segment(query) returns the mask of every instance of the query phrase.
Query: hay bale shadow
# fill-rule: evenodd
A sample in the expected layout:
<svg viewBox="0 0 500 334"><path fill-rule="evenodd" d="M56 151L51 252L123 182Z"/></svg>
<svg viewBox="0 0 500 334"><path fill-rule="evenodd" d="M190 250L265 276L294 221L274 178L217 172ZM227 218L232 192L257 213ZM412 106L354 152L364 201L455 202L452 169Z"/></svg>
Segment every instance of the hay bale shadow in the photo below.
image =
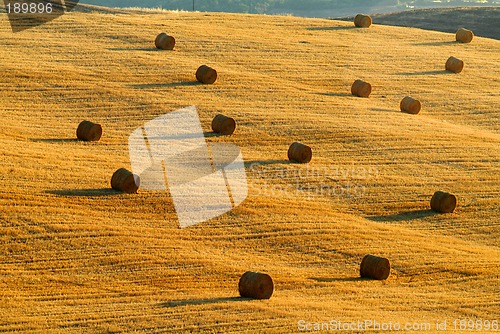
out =
<svg viewBox="0 0 500 334"><path fill-rule="evenodd" d="M396 73L397 75L408 76L420 76L431 75L435 75L452 74L451 72L444 70L434 70L436 71L431 71L413 72L404 72Z"/></svg>
<svg viewBox="0 0 500 334"><path fill-rule="evenodd" d="M147 84L132 84L128 86L135 89L145 89L164 88L171 87L190 86L194 86L201 85L203 84L197 81L181 81L177 82L167 83Z"/></svg>
<svg viewBox="0 0 500 334"><path fill-rule="evenodd" d="M80 141L76 138L31 138L29 139L33 142L46 143L61 143L76 142Z"/></svg>
<svg viewBox="0 0 500 334"><path fill-rule="evenodd" d="M396 214L388 215L383 216L383 215L367 217L367 219L377 222L396 222L400 221L409 220L419 219L431 216L437 215L438 213L430 209L426 209L424 210L415 210Z"/></svg>
<svg viewBox="0 0 500 334"><path fill-rule="evenodd" d="M327 27L312 27L306 28L307 30L312 31L333 31L346 30L359 29L353 25L354 26L345 26Z"/></svg>
<svg viewBox="0 0 500 334"><path fill-rule="evenodd" d="M313 280L317 282L325 283L336 282L351 282L364 281L373 280L365 277L361 277L357 276L358 277L310 277L309 279Z"/></svg>
<svg viewBox="0 0 500 334"><path fill-rule="evenodd" d="M245 161L244 164L245 168L251 168L257 166L262 166L276 164L290 164L294 163L292 161L283 159L284 160L257 160Z"/></svg>
<svg viewBox="0 0 500 334"><path fill-rule="evenodd" d="M330 93L317 93L315 94L325 96L338 97L352 97L353 95L349 93L336 93L332 92Z"/></svg>
<svg viewBox="0 0 500 334"><path fill-rule="evenodd" d="M226 135L212 131L208 131L203 133L205 138L216 137L226 137L229 135Z"/></svg>
<svg viewBox="0 0 500 334"><path fill-rule="evenodd" d="M138 51L151 52L155 52L164 51L153 47L145 48L136 48L138 47L130 48L126 48L120 47L122 48L107 48L107 50L112 51Z"/></svg>
<svg viewBox="0 0 500 334"><path fill-rule="evenodd" d="M169 308L181 306L194 305L203 305L220 303L237 302L242 302L254 300L252 298L238 297L223 297L219 298L201 299L182 300L162 302L156 306L164 308Z"/></svg>
<svg viewBox="0 0 500 334"><path fill-rule="evenodd" d="M451 40L449 41L429 42L415 43L412 45L417 46L443 46L447 45L458 44L455 40Z"/></svg>
<svg viewBox="0 0 500 334"><path fill-rule="evenodd" d="M59 196L70 197L87 197L106 196L110 196L124 194L121 192L117 191L110 188L96 188L94 189L69 189L51 190L47 190L46 193L47 193Z"/></svg>
<svg viewBox="0 0 500 334"><path fill-rule="evenodd" d="M390 109L378 108L370 108L369 110L381 112L398 112L399 110Z"/></svg>

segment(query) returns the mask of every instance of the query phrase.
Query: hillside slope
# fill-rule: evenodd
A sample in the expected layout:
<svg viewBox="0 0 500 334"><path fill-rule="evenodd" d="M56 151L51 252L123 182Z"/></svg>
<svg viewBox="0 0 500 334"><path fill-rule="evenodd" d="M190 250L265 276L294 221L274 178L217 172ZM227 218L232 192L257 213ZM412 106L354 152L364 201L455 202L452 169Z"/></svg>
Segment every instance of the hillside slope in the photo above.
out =
<svg viewBox="0 0 500 334"><path fill-rule="evenodd" d="M422 28L423 29L440 31L452 33L463 27L474 31L477 36L500 39L500 26L498 23L500 20L500 6L495 7L467 7L422 9L392 13L380 14L376 14L372 15L375 23L399 26Z"/></svg>
<svg viewBox="0 0 500 334"><path fill-rule="evenodd" d="M369 29L355 29L351 23L327 20L201 13L70 13L42 27L12 35L5 16L0 20L1 51L0 107L2 126L0 133L0 176L3 187L0 200L0 331L107 332L297 332L300 322L375 320L379 322L435 326L438 320L452 326L455 319L496 320L500 312L499 278L500 252L500 96L499 41L477 37L468 45L454 43L452 34L374 25ZM180 230L169 193L140 191L137 195L120 194L109 189L110 176L118 167L130 168L127 140L132 131L153 118L189 105L197 106L205 131L210 133L210 121L219 112L236 118L239 126L232 137L207 136L208 142L228 142L242 147L250 192L244 203L228 214L186 229ZM268 272L275 281L275 294L266 301L238 299L237 279L247 270ZM368 252L390 258L393 272L387 281L359 280L359 262ZM436 189L455 193L460 204L453 214L436 214L429 210L429 200ZM99 144L74 141L76 125L85 118L102 124L105 132ZM311 145L315 156L309 165L288 163L286 149L295 140ZM201 63L216 67L220 76L215 85L197 85L193 74ZM177 37L176 51L156 51L152 42L161 30ZM419 115L400 113L399 101L408 94L420 99L424 107ZM374 85L369 99L350 96L350 84L359 77ZM466 62L465 70L458 75L444 72L444 63L451 54Z"/></svg>

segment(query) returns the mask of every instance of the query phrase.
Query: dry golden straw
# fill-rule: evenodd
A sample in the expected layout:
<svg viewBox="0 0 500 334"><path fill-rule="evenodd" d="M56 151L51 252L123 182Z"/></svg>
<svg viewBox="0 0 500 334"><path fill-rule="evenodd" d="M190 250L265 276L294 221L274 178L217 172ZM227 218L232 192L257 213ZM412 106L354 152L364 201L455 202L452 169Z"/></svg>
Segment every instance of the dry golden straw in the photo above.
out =
<svg viewBox="0 0 500 334"><path fill-rule="evenodd" d="M455 195L445 192L440 191L436 191L431 199L430 205L432 210L443 213L451 213L455 210L457 203L457 199Z"/></svg>
<svg viewBox="0 0 500 334"><path fill-rule="evenodd" d="M288 159L291 161L295 161L301 163L307 163L311 161L312 157L312 151L311 147L308 146L298 142L293 142L290 146L288 150Z"/></svg>
<svg viewBox="0 0 500 334"><path fill-rule="evenodd" d="M360 97L368 98L371 93L372 88L370 84L361 80L357 79L359 80L355 80L351 87L351 91L352 95L354 95Z"/></svg>
<svg viewBox="0 0 500 334"><path fill-rule="evenodd" d="M419 113L421 109L421 102L409 96L405 96L400 103L400 110L407 113L412 114L417 114Z"/></svg>
<svg viewBox="0 0 500 334"><path fill-rule="evenodd" d="M384 280L388 278L390 274L390 263L388 259L368 254L362 260L360 267L360 277L371 278L378 280Z"/></svg>
<svg viewBox="0 0 500 334"><path fill-rule="evenodd" d="M136 175L124 168L120 168L112 175L111 182L111 187L116 190L131 194L133 193L137 193L138 189L140 185L140 178Z"/></svg>
<svg viewBox="0 0 500 334"><path fill-rule="evenodd" d="M78 139L84 141L99 141L102 135L102 126L99 124L84 120L79 125L77 129L76 134Z"/></svg>
<svg viewBox="0 0 500 334"><path fill-rule="evenodd" d="M274 285L271 277L267 274L255 272L248 271L241 276L238 284L240 296L243 297L258 299L268 299L273 295Z"/></svg>
<svg viewBox="0 0 500 334"><path fill-rule="evenodd" d="M448 59L445 66L446 70L455 73L459 73L462 71L464 66L464 62L461 60L455 57L452 56L448 58Z"/></svg>
<svg viewBox="0 0 500 334"><path fill-rule="evenodd" d="M156 48L164 50L173 50L175 46L175 38L172 36L167 35L166 33L162 32L157 36L155 40L155 44Z"/></svg>
<svg viewBox="0 0 500 334"><path fill-rule="evenodd" d="M473 40L474 34L472 31L464 28L461 28L457 30L456 35L456 41L462 43L469 43Z"/></svg>
<svg viewBox="0 0 500 334"><path fill-rule="evenodd" d="M361 14L357 14L354 19L354 23L356 27L366 28L370 27L372 23L372 19L369 15Z"/></svg>
<svg viewBox="0 0 500 334"><path fill-rule="evenodd" d="M230 135L234 133L236 127L236 123L234 119L223 115L221 114L217 114L219 115L216 115L211 124L212 128L213 131L224 135Z"/></svg>
<svg viewBox="0 0 500 334"><path fill-rule="evenodd" d="M217 79L217 71L214 69L206 65L201 65L196 72L196 79L200 82L206 84L213 84Z"/></svg>

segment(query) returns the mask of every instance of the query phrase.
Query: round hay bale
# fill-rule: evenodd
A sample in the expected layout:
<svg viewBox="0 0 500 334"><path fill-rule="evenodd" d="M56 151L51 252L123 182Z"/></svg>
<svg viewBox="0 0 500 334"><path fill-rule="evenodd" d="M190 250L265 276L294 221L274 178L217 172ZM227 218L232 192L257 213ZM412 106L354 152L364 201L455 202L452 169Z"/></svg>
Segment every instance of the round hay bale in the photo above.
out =
<svg viewBox="0 0 500 334"><path fill-rule="evenodd" d="M124 168L120 168L112 174L111 183L111 187L116 190L131 194L133 193L137 193L138 189L140 185L140 179L138 175L136 175Z"/></svg>
<svg viewBox="0 0 500 334"><path fill-rule="evenodd" d="M452 56L448 58L448 59L445 66L446 70L455 73L459 73L462 71L464 66L464 62L461 60L455 57Z"/></svg>
<svg viewBox="0 0 500 334"><path fill-rule="evenodd" d="M206 84L213 84L217 79L217 71L214 69L206 65L201 65L196 72L196 79L200 82Z"/></svg>
<svg viewBox="0 0 500 334"><path fill-rule="evenodd" d="M461 28L457 30L456 35L456 41L462 43L470 43L472 40L474 36L474 33L470 30L463 28Z"/></svg>
<svg viewBox="0 0 500 334"><path fill-rule="evenodd" d="M94 123L90 121L84 120L78 125L76 133L78 139L84 141L99 141L102 135L102 126L99 124Z"/></svg>
<svg viewBox="0 0 500 334"><path fill-rule="evenodd" d="M234 119L221 114L217 114L219 115L216 115L211 124L212 128L213 131L224 135L230 135L234 133L236 127L236 123Z"/></svg>
<svg viewBox="0 0 500 334"><path fill-rule="evenodd" d="M159 34L158 34L155 40L155 47L159 49L161 48L159 44L161 43L159 43L164 36L167 36L167 34L163 32Z"/></svg>
<svg viewBox="0 0 500 334"><path fill-rule="evenodd" d="M421 109L421 102L409 96L407 96L401 100L400 105L400 110L407 113L412 114L417 114L419 113Z"/></svg>
<svg viewBox="0 0 500 334"><path fill-rule="evenodd" d="M384 280L388 278L390 274L390 263L388 259L368 254L362 260L360 267L360 277L371 278L378 280Z"/></svg>
<svg viewBox="0 0 500 334"><path fill-rule="evenodd" d="M238 285L240 296L243 297L258 299L268 299L273 295L274 286L272 278L267 274L256 272L246 271L241 277Z"/></svg>
<svg viewBox="0 0 500 334"><path fill-rule="evenodd" d="M307 163L311 161L312 157L312 151L311 147L308 146L298 142L293 142L290 146L288 150L288 159L291 161L295 161L301 163Z"/></svg>
<svg viewBox="0 0 500 334"><path fill-rule="evenodd" d="M368 98L371 93L372 88L370 83L368 83L364 81L357 79L359 80L355 80L351 87L351 91L352 95L354 95L360 97Z"/></svg>
<svg viewBox="0 0 500 334"><path fill-rule="evenodd" d="M168 50L173 50L175 46L175 38L172 36L167 35L166 33L162 32L156 37L155 41L155 45L157 49Z"/></svg>
<svg viewBox="0 0 500 334"><path fill-rule="evenodd" d="M455 195L445 192L440 191L436 191L431 199L430 205L432 210L443 213L451 213L455 210L457 203L457 199Z"/></svg>
<svg viewBox="0 0 500 334"><path fill-rule="evenodd" d="M369 15L361 14L357 14L354 19L354 23L356 27L366 28L370 27L372 23L372 19Z"/></svg>

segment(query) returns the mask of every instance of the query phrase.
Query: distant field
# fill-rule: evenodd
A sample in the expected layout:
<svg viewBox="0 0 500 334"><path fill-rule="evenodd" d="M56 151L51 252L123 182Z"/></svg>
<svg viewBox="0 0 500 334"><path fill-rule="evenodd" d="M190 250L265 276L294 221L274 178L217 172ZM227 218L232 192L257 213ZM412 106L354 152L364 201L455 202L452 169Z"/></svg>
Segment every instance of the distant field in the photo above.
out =
<svg viewBox="0 0 500 334"><path fill-rule="evenodd" d="M13 34L4 15L0 18L0 118L0 180L0 332L69 332L73 333L166 332L203 332L298 333L299 325L336 320L348 323L367 320L415 325L435 331L446 319L448 332L460 332L460 320L473 320L475 324L500 320L500 95L499 40L476 37L471 44L455 44L454 34L411 28L375 25L368 29L356 29L351 22L290 17L203 13L93 10L69 13L41 27ZM133 196L109 190L110 175L120 167L130 168L127 140L133 130L156 117L191 104L198 107L204 131L210 133L210 120L219 112L237 119L236 133L229 137L206 136L208 142L228 142L242 147L250 191L247 200L232 212L190 228L180 229L169 193L140 191ZM238 299L237 281L246 270L267 272L275 279L275 293L269 301ZM385 281L359 279L359 265L365 253L388 257L392 264L391 276ZM429 209L429 200L436 190L450 191L458 196L458 208L453 214L437 214ZM75 141L76 127L85 118L102 124L105 132L99 144ZM313 160L307 165L287 162L286 151L293 141L302 141L313 148ZM197 85L194 74L200 64L212 65L220 74L215 85ZM407 94L419 99L424 107L418 116L399 112L399 102ZM175 51L154 50L154 38L162 30L177 37ZM349 88L356 78L372 83L373 93L368 99L351 96ZM464 72L454 75L443 70L450 55L465 60Z"/></svg>
<svg viewBox="0 0 500 334"><path fill-rule="evenodd" d="M463 27L474 31L476 35L489 38L500 39L500 7L478 7L446 8L423 9L385 14L376 14L372 15L375 23L397 26L413 27L452 33Z"/></svg>

